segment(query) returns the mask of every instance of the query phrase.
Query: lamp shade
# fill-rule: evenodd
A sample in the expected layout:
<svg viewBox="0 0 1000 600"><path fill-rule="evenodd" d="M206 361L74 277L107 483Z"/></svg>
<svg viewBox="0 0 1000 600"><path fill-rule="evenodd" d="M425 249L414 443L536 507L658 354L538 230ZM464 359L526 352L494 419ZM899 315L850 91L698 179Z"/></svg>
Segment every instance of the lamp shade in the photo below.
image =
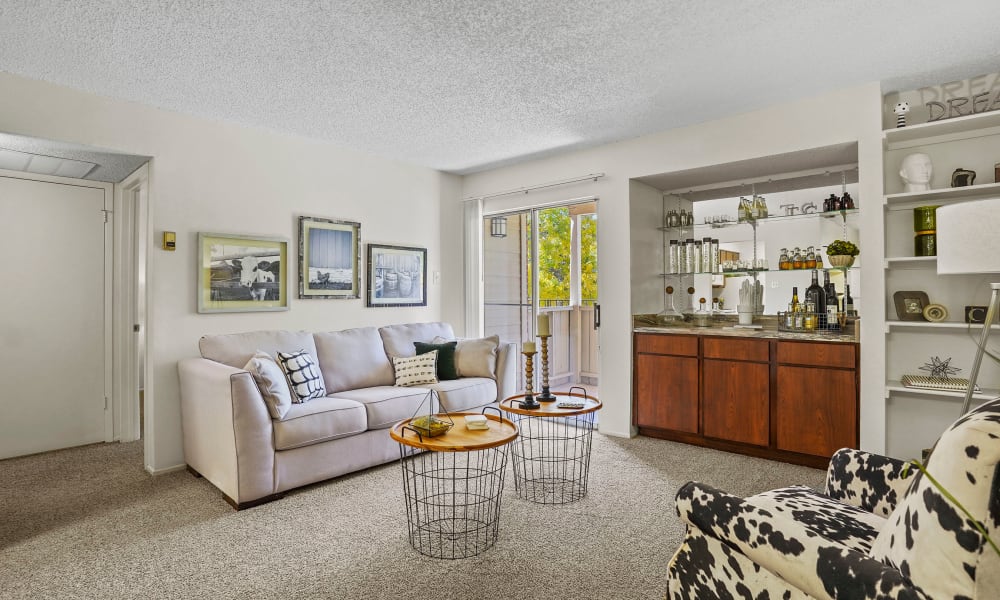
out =
<svg viewBox="0 0 1000 600"><path fill-rule="evenodd" d="M937 208L936 212L937 232L937 273L942 274L975 274L1000 273L1000 198L963 202Z"/></svg>

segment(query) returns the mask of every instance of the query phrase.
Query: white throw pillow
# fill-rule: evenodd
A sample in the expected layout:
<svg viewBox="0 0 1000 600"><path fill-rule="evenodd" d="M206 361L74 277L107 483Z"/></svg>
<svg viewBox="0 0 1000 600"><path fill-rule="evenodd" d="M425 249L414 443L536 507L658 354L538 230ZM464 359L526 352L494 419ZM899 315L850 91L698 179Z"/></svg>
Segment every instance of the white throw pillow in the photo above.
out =
<svg viewBox="0 0 1000 600"><path fill-rule="evenodd" d="M393 366L395 371L395 385L406 387L437 383L436 369L437 349L427 353L411 357L392 357Z"/></svg>
<svg viewBox="0 0 1000 600"><path fill-rule="evenodd" d="M272 418L282 420L291 407L292 401L288 383L282 369L272 357L265 352L258 350L244 367L253 377L263 397Z"/></svg>
<svg viewBox="0 0 1000 600"><path fill-rule="evenodd" d="M456 364L458 375L462 377L481 377L495 379L499 338L498 334L484 338L468 339L459 339L456 349ZM438 344L450 341L439 336L434 338L433 343Z"/></svg>
<svg viewBox="0 0 1000 600"><path fill-rule="evenodd" d="M303 403L313 399L326 396L326 392L323 379L318 367L310 354L303 349L292 353L278 352L278 362L284 372L293 396L292 403Z"/></svg>

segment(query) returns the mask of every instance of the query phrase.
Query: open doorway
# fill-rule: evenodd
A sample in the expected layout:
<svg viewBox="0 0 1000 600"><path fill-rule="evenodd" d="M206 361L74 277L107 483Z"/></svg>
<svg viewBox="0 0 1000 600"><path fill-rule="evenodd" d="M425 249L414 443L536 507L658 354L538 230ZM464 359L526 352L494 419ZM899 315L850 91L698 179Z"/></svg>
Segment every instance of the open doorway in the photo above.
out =
<svg viewBox="0 0 1000 600"><path fill-rule="evenodd" d="M548 383L552 391L568 391L571 386L582 387L596 396L599 379L599 298L597 282L597 200L568 204L533 208L485 216L483 222L484 314L486 335L498 334L501 340L519 343L536 339L540 314L548 321L551 336L547 341ZM544 374L539 355L535 360L533 389L541 390ZM519 354L518 387L524 389L524 358Z"/></svg>

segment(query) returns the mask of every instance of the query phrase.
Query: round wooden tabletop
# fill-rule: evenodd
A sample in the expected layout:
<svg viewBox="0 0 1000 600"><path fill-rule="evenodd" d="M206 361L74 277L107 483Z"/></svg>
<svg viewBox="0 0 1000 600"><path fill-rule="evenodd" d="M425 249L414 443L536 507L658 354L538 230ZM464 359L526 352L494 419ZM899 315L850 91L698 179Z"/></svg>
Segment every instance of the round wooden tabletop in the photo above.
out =
<svg viewBox="0 0 1000 600"><path fill-rule="evenodd" d="M520 394L506 398L499 405L502 411L523 415L541 417L561 417L581 415L597 411L602 408L602 403L594 396L590 395L584 396L578 393L555 392L556 401L538 402L540 408L534 409L520 408L520 403L526 395ZM556 406L562 401L582 401L585 405L581 408L560 408ZM535 399L539 400L536 394Z"/></svg>
<svg viewBox="0 0 1000 600"><path fill-rule="evenodd" d="M455 425L443 435L432 437L419 435L411 429L405 429L413 418L396 423L390 430L391 438L402 444L421 449L442 452L460 452L482 450L497 447L508 443L518 436L518 428L512 421L493 414L484 415L489 419L489 430L470 430L465 426L464 417L470 415L477 415L481 413L461 412L435 415L446 420L450 416Z"/></svg>

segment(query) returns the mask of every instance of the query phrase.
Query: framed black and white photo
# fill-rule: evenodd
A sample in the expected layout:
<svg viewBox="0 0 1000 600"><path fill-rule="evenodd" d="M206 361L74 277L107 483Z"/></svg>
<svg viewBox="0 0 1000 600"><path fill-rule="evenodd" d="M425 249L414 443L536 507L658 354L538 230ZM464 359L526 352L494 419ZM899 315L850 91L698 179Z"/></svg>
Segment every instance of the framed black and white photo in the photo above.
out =
<svg viewBox="0 0 1000 600"><path fill-rule="evenodd" d="M287 240L282 238L206 233L199 233L198 274L198 313L274 311L288 310L287 283Z"/></svg>
<svg viewBox="0 0 1000 600"><path fill-rule="evenodd" d="M427 269L426 260L427 250L422 248L367 244L367 288L366 305L372 307L426 306L426 275Z"/></svg>
<svg viewBox="0 0 1000 600"><path fill-rule="evenodd" d="M302 216L299 219L299 298L342 299L360 299L360 223Z"/></svg>

